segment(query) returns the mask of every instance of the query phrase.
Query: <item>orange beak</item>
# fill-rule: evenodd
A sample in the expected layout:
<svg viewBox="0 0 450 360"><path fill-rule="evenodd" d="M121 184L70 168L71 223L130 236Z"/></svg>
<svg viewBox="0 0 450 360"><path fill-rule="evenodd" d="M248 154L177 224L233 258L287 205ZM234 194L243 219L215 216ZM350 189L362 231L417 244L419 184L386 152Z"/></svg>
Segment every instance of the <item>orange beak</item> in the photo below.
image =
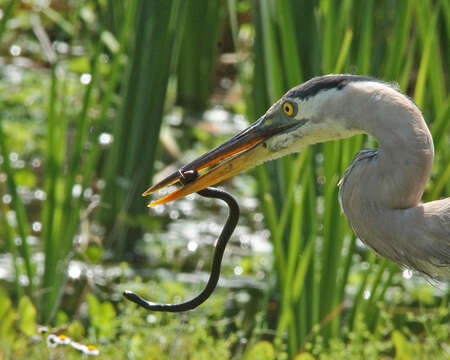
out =
<svg viewBox="0 0 450 360"><path fill-rule="evenodd" d="M183 173L187 171L198 171L211 166L216 165L209 171L164 197L149 204L149 207L169 202L185 196L191 193L199 191L207 187L218 183L262 162L270 156L270 152L266 147L261 146L267 139L276 134L293 127L296 123L285 124L281 126L273 125L264 125L266 118L264 116L251 126L228 140L222 144L189 163L148 189L142 194L145 196L179 181L181 177L180 172Z"/></svg>

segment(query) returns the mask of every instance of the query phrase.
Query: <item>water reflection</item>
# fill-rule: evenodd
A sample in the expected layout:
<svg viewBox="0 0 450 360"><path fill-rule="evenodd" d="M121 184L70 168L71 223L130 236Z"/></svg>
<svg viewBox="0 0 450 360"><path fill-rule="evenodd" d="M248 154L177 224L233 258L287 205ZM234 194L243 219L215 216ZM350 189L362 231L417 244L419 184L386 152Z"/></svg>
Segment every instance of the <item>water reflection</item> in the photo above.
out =
<svg viewBox="0 0 450 360"><path fill-rule="evenodd" d="M178 210L172 210L169 212L169 216L171 220L175 220L179 218L179 214L180 215Z"/></svg>
<svg viewBox="0 0 450 360"><path fill-rule="evenodd" d="M82 190L82 188L81 184L75 184L72 189L72 195L74 198L78 198L81 194Z"/></svg>
<svg viewBox="0 0 450 360"><path fill-rule="evenodd" d="M24 286L28 286L29 284L29 280L27 276L22 274L22 275L19 276L19 281L20 285Z"/></svg>
<svg viewBox="0 0 450 360"><path fill-rule="evenodd" d="M87 73L83 73L80 77L80 83L84 85L88 85L91 81L92 79L92 75Z"/></svg>
<svg viewBox="0 0 450 360"><path fill-rule="evenodd" d="M370 290L366 289L367 290L364 290L363 294L363 298L367 300L368 299L369 299L371 294Z"/></svg>
<svg viewBox="0 0 450 360"><path fill-rule="evenodd" d="M38 168L40 167L42 163L41 159L37 158L34 158L31 163L31 166L34 168Z"/></svg>
<svg viewBox="0 0 450 360"><path fill-rule="evenodd" d="M243 268L241 266L237 266L235 267L234 268L234 274L238 276L241 275L242 275L243 271Z"/></svg>
<svg viewBox="0 0 450 360"><path fill-rule="evenodd" d="M38 189L34 191L34 198L37 200L44 201L46 197L46 195L44 191L40 189Z"/></svg>
<svg viewBox="0 0 450 360"><path fill-rule="evenodd" d="M113 141L113 136L111 134L107 133L101 133L99 136L99 143L102 145L110 145Z"/></svg>
<svg viewBox="0 0 450 360"><path fill-rule="evenodd" d="M80 264L75 262L71 262L69 265L67 272L69 277L73 279L79 279L82 273L82 269Z"/></svg>
<svg viewBox="0 0 450 360"><path fill-rule="evenodd" d="M190 252L194 252L196 251L198 247L198 243L195 241L192 240L188 242L187 248Z"/></svg>
<svg viewBox="0 0 450 360"><path fill-rule="evenodd" d="M413 275L413 272L409 269L405 269L402 273L403 278L407 279L411 279Z"/></svg>
<svg viewBox="0 0 450 360"><path fill-rule="evenodd" d="M18 56L20 55L22 50L20 46L16 44L12 44L14 45L11 45L10 50L10 54L13 56Z"/></svg>

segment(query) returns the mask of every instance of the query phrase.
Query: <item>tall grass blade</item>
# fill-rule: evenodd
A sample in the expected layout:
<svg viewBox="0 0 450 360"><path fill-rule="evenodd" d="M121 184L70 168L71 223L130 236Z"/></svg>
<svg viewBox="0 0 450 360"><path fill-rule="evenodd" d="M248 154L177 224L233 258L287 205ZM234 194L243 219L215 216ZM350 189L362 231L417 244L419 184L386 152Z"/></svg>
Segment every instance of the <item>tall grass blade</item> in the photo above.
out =
<svg viewBox="0 0 450 360"><path fill-rule="evenodd" d="M220 46L219 39L223 25L223 20L225 12L224 1L219 1L197 0L198 1L187 1L185 12L186 20L182 26L177 27L178 35L181 42L180 55L177 70L177 74L178 92L177 93L178 103L187 109L197 112L205 109L208 103L213 81L213 71L216 65L217 51Z"/></svg>
<svg viewBox="0 0 450 360"><path fill-rule="evenodd" d="M173 59L174 52L179 26L183 23L185 2L177 0L167 1L137 2L134 39L134 48L131 54L120 117L114 132L114 144L108 158L108 165L105 172L107 184L103 198L108 207L103 215L110 235L109 245L115 249L116 255L132 251L141 234L141 230L135 219L145 208L145 202L140 200L142 191L150 184L162 119L164 102L168 80L172 63L166 59Z"/></svg>
<svg viewBox="0 0 450 360"><path fill-rule="evenodd" d="M7 177L7 187L8 191L11 196L11 206L14 212L17 225L16 230L20 239L19 248L20 254L24 261L26 273L28 280L27 293L29 297L34 297L33 288L34 290L34 269L31 262L31 252L28 243L28 237L30 228L25 208L19 196L15 179L15 173L10 162L10 153L6 137L3 128L2 120L0 118L0 154L3 160L2 165Z"/></svg>
<svg viewBox="0 0 450 360"><path fill-rule="evenodd" d="M1 208L0 217L0 224L3 228L6 239L8 251L11 255L14 269L14 282L16 299L20 299L23 295L23 290L19 280L21 273L20 267L18 261L17 246L14 240L14 229L10 225L7 219L7 214L9 209L6 204L2 204Z"/></svg>
<svg viewBox="0 0 450 360"><path fill-rule="evenodd" d="M15 3L15 0L9 0L9 1L5 7L2 14L2 18L0 20L0 42L1 42L4 32L5 32L6 24L10 17L12 12L13 7Z"/></svg>

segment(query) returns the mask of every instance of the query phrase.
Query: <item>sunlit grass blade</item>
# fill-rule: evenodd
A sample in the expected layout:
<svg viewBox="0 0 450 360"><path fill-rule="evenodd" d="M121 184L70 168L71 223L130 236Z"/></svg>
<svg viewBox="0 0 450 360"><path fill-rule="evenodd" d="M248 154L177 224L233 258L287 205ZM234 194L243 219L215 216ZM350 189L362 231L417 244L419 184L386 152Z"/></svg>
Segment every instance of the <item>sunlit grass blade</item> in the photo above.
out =
<svg viewBox="0 0 450 360"><path fill-rule="evenodd" d="M336 73L340 73L342 72L344 68L344 64L348 61L348 56L353 36L353 33L351 29L348 29L345 34L344 40L340 51L338 59L333 72Z"/></svg>
<svg viewBox="0 0 450 360"><path fill-rule="evenodd" d="M445 187L445 186L449 184L450 180L450 162L448 162L446 167L442 169L442 172L440 176L435 184L432 192L430 198L433 199L439 199L440 195L442 194Z"/></svg>
<svg viewBox="0 0 450 360"><path fill-rule="evenodd" d="M431 70L428 76L428 80L430 85L430 99L432 102L434 108L438 109L445 97L445 90L444 79L447 78L443 69L443 66L440 48L441 44L436 37L437 32L436 25L437 18L441 10L441 2L436 3L431 1L424 1L414 0L415 5L416 19L418 27L418 36L421 42L421 49L425 51L429 45L432 55L429 59L429 66ZM435 37L434 39L429 39L429 35ZM431 44L427 44L427 42L431 42Z"/></svg>
<svg viewBox="0 0 450 360"><path fill-rule="evenodd" d="M361 17L366 20L361 22L362 29L360 31L360 40L358 58L358 73L363 75L370 74L371 69L372 53L372 35L374 19L373 14L374 4L374 0L369 0L364 2L364 9L361 15Z"/></svg>
<svg viewBox="0 0 450 360"><path fill-rule="evenodd" d="M437 16L438 12L435 12L432 19L426 38L423 48L422 56L417 79L416 86L414 94L414 98L418 106L421 107L423 106L424 93L425 89L425 82L428 77L427 74L430 62L432 45L435 40L435 29Z"/></svg>

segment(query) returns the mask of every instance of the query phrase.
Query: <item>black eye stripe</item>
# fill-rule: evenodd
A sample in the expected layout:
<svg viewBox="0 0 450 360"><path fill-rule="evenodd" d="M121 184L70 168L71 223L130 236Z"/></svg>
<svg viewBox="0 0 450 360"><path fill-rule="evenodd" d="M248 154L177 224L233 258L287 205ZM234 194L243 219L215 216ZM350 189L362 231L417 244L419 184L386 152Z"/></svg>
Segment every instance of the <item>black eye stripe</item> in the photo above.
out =
<svg viewBox="0 0 450 360"><path fill-rule="evenodd" d="M289 98L306 99L313 96L317 95L320 91L324 91L332 89L336 89L341 90L348 84L352 82L361 81L365 81L380 82L373 78L365 76L353 75L343 74L345 75L328 75L324 76L316 77L304 83L293 88L284 95Z"/></svg>

